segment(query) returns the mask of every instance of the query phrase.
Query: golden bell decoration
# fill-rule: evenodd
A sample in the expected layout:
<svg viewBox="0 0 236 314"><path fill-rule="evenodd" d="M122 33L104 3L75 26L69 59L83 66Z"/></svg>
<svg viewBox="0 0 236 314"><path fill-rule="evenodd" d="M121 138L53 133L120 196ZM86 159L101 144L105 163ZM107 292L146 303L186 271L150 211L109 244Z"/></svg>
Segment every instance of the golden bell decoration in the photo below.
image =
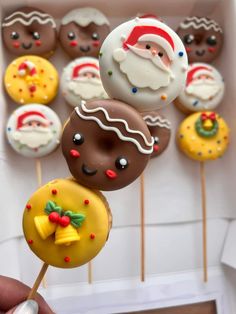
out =
<svg viewBox="0 0 236 314"><path fill-rule="evenodd" d="M213 127L213 121L209 119L206 119L203 123L203 128L206 130L211 130Z"/></svg>
<svg viewBox="0 0 236 314"><path fill-rule="evenodd" d="M48 216L44 215L42 216L36 216L34 219L35 226L41 238L44 240L51 235L56 231L57 225L54 223L50 222Z"/></svg>
<svg viewBox="0 0 236 314"><path fill-rule="evenodd" d="M58 225L56 229L55 236L55 244L58 245L69 245L73 242L79 241L80 239L80 237L77 231L73 226L69 225L67 227L63 227L59 225Z"/></svg>

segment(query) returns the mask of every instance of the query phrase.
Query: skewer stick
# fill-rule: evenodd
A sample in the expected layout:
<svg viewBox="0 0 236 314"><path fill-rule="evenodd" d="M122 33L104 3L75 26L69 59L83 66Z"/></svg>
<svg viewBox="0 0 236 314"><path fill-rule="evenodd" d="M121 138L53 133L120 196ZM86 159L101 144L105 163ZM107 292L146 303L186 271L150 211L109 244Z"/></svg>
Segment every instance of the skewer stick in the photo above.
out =
<svg viewBox="0 0 236 314"><path fill-rule="evenodd" d="M141 281L144 282L145 280L145 215L144 196L144 174L142 173L140 177L140 209L141 227Z"/></svg>
<svg viewBox="0 0 236 314"><path fill-rule="evenodd" d="M35 297L39 286L44 277L49 265L45 263L44 263L35 282L30 292L28 298L27 296L27 300L34 299Z"/></svg>
<svg viewBox="0 0 236 314"><path fill-rule="evenodd" d="M204 162L200 162L200 168L201 180L201 184L202 204L202 217L203 223L202 227L203 237L203 271L204 271L203 275L203 279L205 283L208 281L208 268L207 245L207 217L206 198L206 189L205 170L205 166Z"/></svg>
<svg viewBox="0 0 236 314"><path fill-rule="evenodd" d="M91 284L92 284L92 263L93 262L89 261L88 266L88 283Z"/></svg>

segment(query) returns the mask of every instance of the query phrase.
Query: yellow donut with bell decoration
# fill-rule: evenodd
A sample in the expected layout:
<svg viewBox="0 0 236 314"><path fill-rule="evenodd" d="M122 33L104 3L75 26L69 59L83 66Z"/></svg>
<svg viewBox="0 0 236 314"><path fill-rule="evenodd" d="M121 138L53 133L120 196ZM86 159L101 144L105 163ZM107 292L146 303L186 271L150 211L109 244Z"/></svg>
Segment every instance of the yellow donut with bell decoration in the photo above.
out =
<svg viewBox="0 0 236 314"><path fill-rule="evenodd" d="M23 227L25 238L30 248L41 260L50 265L61 268L71 268L80 266L88 262L97 255L105 244L107 240L111 226L112 219L108 203L103 195L99 191L92 190L80 185L73 179L55 179L37 190L31 197L26 205L23 217Z"/></svg>
<svg viewBox="0 0 236 314"><path fill-rule="evenodd" d="M202 161L213 160L218 158L222 156L225 152L228 146L229 142L229 128L228 126L222 117L214 112L198 112L200 113L195 113L187 117L181 124L178 130L177 135L177 143L181 151L190 158L198 161Z"/></svg>
<svg viewBox="0 0 236 314"><path fill-rule="evenodd" d="M5 88L9 96L17 103L22 105L32 103L47 104L53 100L56 95L58 90L59 80L58 73L55 67L47 60L38 56L24 56L18 58L11 62L7 68L5 73L4 80Z"/></svg>

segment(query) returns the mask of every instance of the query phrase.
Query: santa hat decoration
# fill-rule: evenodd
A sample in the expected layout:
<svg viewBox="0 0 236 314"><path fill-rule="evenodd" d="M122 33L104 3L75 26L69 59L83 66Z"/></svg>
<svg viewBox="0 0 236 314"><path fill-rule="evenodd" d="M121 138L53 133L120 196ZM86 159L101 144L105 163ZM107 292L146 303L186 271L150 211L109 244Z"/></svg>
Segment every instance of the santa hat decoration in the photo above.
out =
<svg viewBox="0 0 236 314"><path fill-rule="evenodd" d="M99 66L97 64L93 63L84 63L82 64L77 65L73 68L72 77L73 79L77 78L79 76L84 73L89 72L93 73L99 77L100 77Z"/></svg>
<svg viewBox="0 0 236 314"><path fill-rule="evenodd" d="M18 74L21 76L25 76L26 74L27 69L29 71L29 75L32 76L36 74L37 72L36 68L34 63L29 61L24 61L26 62L23 62L19 65L18 70Z"/></svg>
<svg viewBox="0 0 236 314"><path fill-rule="evenodd" d="M195 67L189 71L188 72L187 76L186 85L187 86L197 77L200 75L206 75L211 77L214 78L212 74L212 69L205 66L198 66L196 67Z"/></svg>
<svg viewBox="0 0 236 314"><path fill-rule="evenodd" d="M45 115L40 112L36 111L28 111L18 116L17 121L17 127L15 128L20 129L26 123L30 121L35 121L40 122L48 126L49 125L49 121L46 117Z"/></svg>
<svg viewBox="0 0 236 314"><path fill-rule="evenodd" d="M113 56L116 61L120 62L125 59L126 55L125 51L129 49L130 47L135 45L137 42L141 42L146 41L153 42L159 45L164 49L168 56L170 60L174 60L174 53L175 47L174 42L172 38L166 31L159 27L146 25L139 25L134 27L128 37L123 43L123 49L118 48L114 52Z"/></svg>

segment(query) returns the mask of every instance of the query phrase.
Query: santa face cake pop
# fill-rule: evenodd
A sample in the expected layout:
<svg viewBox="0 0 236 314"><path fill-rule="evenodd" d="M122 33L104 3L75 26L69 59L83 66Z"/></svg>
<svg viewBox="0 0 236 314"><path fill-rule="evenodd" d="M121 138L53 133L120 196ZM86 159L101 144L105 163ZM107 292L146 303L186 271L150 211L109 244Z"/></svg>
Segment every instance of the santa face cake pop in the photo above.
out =
<svg viewBox="0 0 236 314"><path fill-rule="evenodd" d="M151 156L151 158L156 157L157 157L165 151L168 146L170 140L171 132L171 124L169 120L167 119L162 115L155 111L151 111L153 112L147 112L143 114L142 115L143 119L147 125L151 135L153 137L154 143L153 148L153 152Z"/></svg>
<svg viewBox="0 0 236 314"><path fill-rule="evenodd" d="M74 59L79 57L86 56L98 57L99 51L102 43L110 31L109 26L109 22L102 12L94 8L86 7L72 10L63 17L59 33L59 39L62 47L69 56Z"/></svg>
<svg viewBox="0 0 236 314"><path fill-rule="evenodd" d="M20 57L11 62L7 68L4 77L4 83L6 91L11 98L16 102L20 104L28 104L33 102L43 104L47 104L53 100L57 93L59 81L58 74L56 69L50 62L43 58L36 56L23 56L25 57Z"/></svg>
<svg viewBox="0 0 236 314"><path fill-rule="evenodd" d="M54 20L52 16L40 10L33 8L27 7L19 9L3 19L2 26L2 30L3 40L6 48L12 53L19 56L24 55L30 54L35 55L39 55L45 57L49 57L55 51L57 39L56 29L56 25Z"/></svg>
<svg viewBox="0 0 236 314"><path fill-rule="evenodd" d="M67 103L74 107L78 106L82 100L87 100L100 99L109 98L105 91L102 84L100 77L99 67L99 63L97 59L90 57L83 57L75 60L70 63L64 68L60 83L61 85L62 93Z"/></svg>
<svg viewBox="0 0 236 314"><path fill-rule="evenodd" d="M120 25L109 34L102 45L100 55L100 69L103 85L108 95L112 98L118 99L132 106L141 112L155 110L165 106L175 99L185 84L187 65L187 57L184 46L176 33L165 24L155 19L137 18Z"/></svg>
<svg viewBox="0 0 236 314"><path fill-rule="evenodd" d="M75 180L69 179L55 179L37 190L30 198L25 208L23 219L23 227L25 238L31 250L46 264L61 268L71 268L80 266L88 262L98 254L105 244L107 240L111 226L112 219L108 203L103 195L97 191L92 191L78 184Z"/></svg>
<svg viewBox="0 0 236 314"><path fill-rule="evenodd" d="M223 78L221 75L214 67L204 63L194 63L189 66L185 88L181 92L175 101L175 103L179 109L187 113L200 111L211 110L215 109L221 102L224 95L224 83Z"/></svg>
<svg viewBox="0 0 236 314"><path fill-rule="evenodd" d="M45 156L49 154L56 149L60 142L61 130L61 123L58 117L55 112L51 109L45 106L37 104L29 104L29 105L20 107L15 111L11 115L7 123L6 132L8 140L12 148L18 153L26 157L37 158Z"/></svg>
<svg viewBox="0 0 236 314"><path fill-rule="evenodd" d="M218 23L212 19L204 17L199 17L194 16L190 17L187 17L180 25L177 31L185 46L188 55L188 59L190 63L195 62L200 62L211 63L219 54L222 48L223 42L223 33L222 29Z"/></svg>
<svg viewBox="0 0 236 314"><path fill-rule="evenodd" d="M229 142L229 129L226 123L223 118L219 115L213 112L205 112L201 113L195 113L187 117L181 124L177 133L177 142L179 147L182 152L190 158L198 161L202 161L213 160L223 156L228 146Z"/></svg>
<svg viewBox="0 0 236 314"><path fill-rule="evenodd" d="M80 106L75 109L65 126L62 137L62 150L71 173L81 184L95 189L104 190L114 190L122 188L134 181L143 171L148 161L153 150L153 142L149 131L144 121L137 111L123 103L113 100L98 100L86 103L82 102Z"/></svg>

